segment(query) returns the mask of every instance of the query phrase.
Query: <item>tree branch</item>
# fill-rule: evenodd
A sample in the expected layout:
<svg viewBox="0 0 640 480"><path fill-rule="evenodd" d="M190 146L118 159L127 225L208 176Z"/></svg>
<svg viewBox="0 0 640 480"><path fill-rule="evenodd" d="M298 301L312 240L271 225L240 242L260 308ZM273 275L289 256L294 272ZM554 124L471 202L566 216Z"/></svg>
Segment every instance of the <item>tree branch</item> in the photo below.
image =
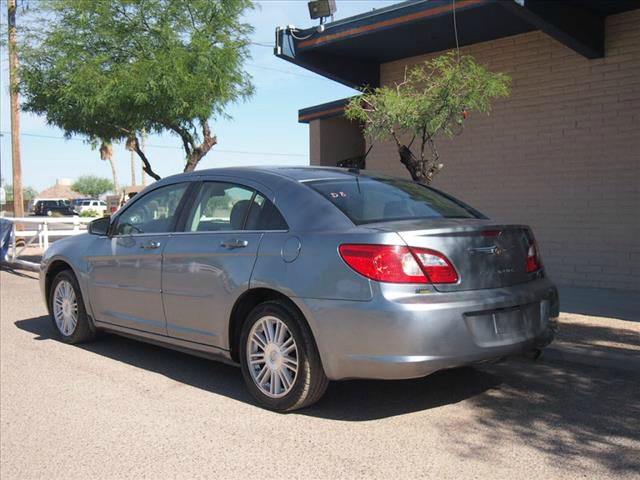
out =
<svg viewBox="0 0 640 480"><path fill-rule="evenodd" d="M184 172L190 172L194 170L201 159L210 151L213 146L217 144L217 137L211 134L210 127L207 120L201 120L200 122L202 130L203 140L200 145L194 147L191 153L187 158L187 162L184 169Z"/></svg>
<svg viewBox="0 0 640 480"><path fill-rule="evenodd" d="M195 142L192 135L188 130L177 125L171 125L168 127L182 138L183 145L187 158L191 156L196 147Z"/></svg>
<svg viewBox="0 0 640 480"><path fill-rule="evenodd" d="M160 180L162 178L153 171L149 162L145 154L140 147L139 141L137 136L133 136L134 144L134 150L140 158L143 163L143 170L150 176L156 180Z"/></svg>

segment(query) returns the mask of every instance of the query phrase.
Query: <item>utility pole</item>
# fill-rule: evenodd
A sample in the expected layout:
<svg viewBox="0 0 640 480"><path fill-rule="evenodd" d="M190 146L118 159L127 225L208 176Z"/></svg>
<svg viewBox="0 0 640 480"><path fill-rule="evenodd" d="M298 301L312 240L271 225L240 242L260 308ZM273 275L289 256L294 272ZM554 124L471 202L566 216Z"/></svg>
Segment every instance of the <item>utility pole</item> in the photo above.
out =
<svg viewBox="0 0 640 480"><path fill-rule="evenodd" d="M24 213L21 160L20 151L20 126L18 84L18 76L17 72L18 62L17 48L16 5L17 0L8 0L8 41L9 63L9 76L11 120L11 133L13 189L14 217L23 217Z"/></svg>

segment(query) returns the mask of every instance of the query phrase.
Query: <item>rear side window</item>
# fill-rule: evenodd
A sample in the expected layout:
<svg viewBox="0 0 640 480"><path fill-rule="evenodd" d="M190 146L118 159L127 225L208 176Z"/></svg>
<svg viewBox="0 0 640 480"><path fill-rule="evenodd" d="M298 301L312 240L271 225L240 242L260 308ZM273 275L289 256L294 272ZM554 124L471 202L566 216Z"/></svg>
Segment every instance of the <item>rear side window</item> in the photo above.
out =
<svg viewBox="0 0 640 480"><path fill-rule="evenodd" d="M281 214L272 202L267 199L262 195L257 193L248 215L245 228L247 230L288 230L288 226Z"/></svg>
<svg viewBox="0 0 640 480"><path fill-rule="evenodd" d="M306 183L312 188L321 194L345 214L355 225L371 223L406 219L463 218L482 218L471 209L434 190L414 182L398 179L355 176L348 179L322 180Z"/></svg>
<svg viewBox="0 0 640 480"><path fill-rule="evenodd" d="M284 230L288 228L282 216L273 204L263 195L248 187L229 183L217 182L204 182L187 222L186 231L195 232L235 231L240 230Z"/></svg>

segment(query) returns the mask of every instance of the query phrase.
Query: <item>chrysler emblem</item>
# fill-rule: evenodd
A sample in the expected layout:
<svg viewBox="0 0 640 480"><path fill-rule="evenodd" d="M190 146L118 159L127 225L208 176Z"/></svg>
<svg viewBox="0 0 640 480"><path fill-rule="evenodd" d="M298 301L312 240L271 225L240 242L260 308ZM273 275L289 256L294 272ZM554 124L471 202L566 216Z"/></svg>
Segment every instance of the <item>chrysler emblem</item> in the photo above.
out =
<svg viewBox="0 0 640 480"><path fill-rule="evenodd" d="M469 248L469 252L473 253L482 254L486 254L495 255L499 256L504 254L507 250L496 245L486 247L481 247Z"/></svg>

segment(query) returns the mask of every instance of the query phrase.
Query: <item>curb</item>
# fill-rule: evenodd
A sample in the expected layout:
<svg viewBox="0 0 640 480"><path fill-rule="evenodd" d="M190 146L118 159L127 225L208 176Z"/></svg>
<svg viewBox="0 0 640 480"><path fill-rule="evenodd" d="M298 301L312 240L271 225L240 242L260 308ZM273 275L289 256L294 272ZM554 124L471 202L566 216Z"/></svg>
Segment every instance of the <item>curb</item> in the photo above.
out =
<svg viewBox="0 0 640 480"><path fill-rule="evenodd" d="M580 347L573 347L569 346L557 347L550 346L544 349L540 360L555 363L570 363L594 367L611 369L633 374L640 375L640 356L634 357L624 354L620 354L609 352L605 352L598 350L592 350Z"/></svg>

